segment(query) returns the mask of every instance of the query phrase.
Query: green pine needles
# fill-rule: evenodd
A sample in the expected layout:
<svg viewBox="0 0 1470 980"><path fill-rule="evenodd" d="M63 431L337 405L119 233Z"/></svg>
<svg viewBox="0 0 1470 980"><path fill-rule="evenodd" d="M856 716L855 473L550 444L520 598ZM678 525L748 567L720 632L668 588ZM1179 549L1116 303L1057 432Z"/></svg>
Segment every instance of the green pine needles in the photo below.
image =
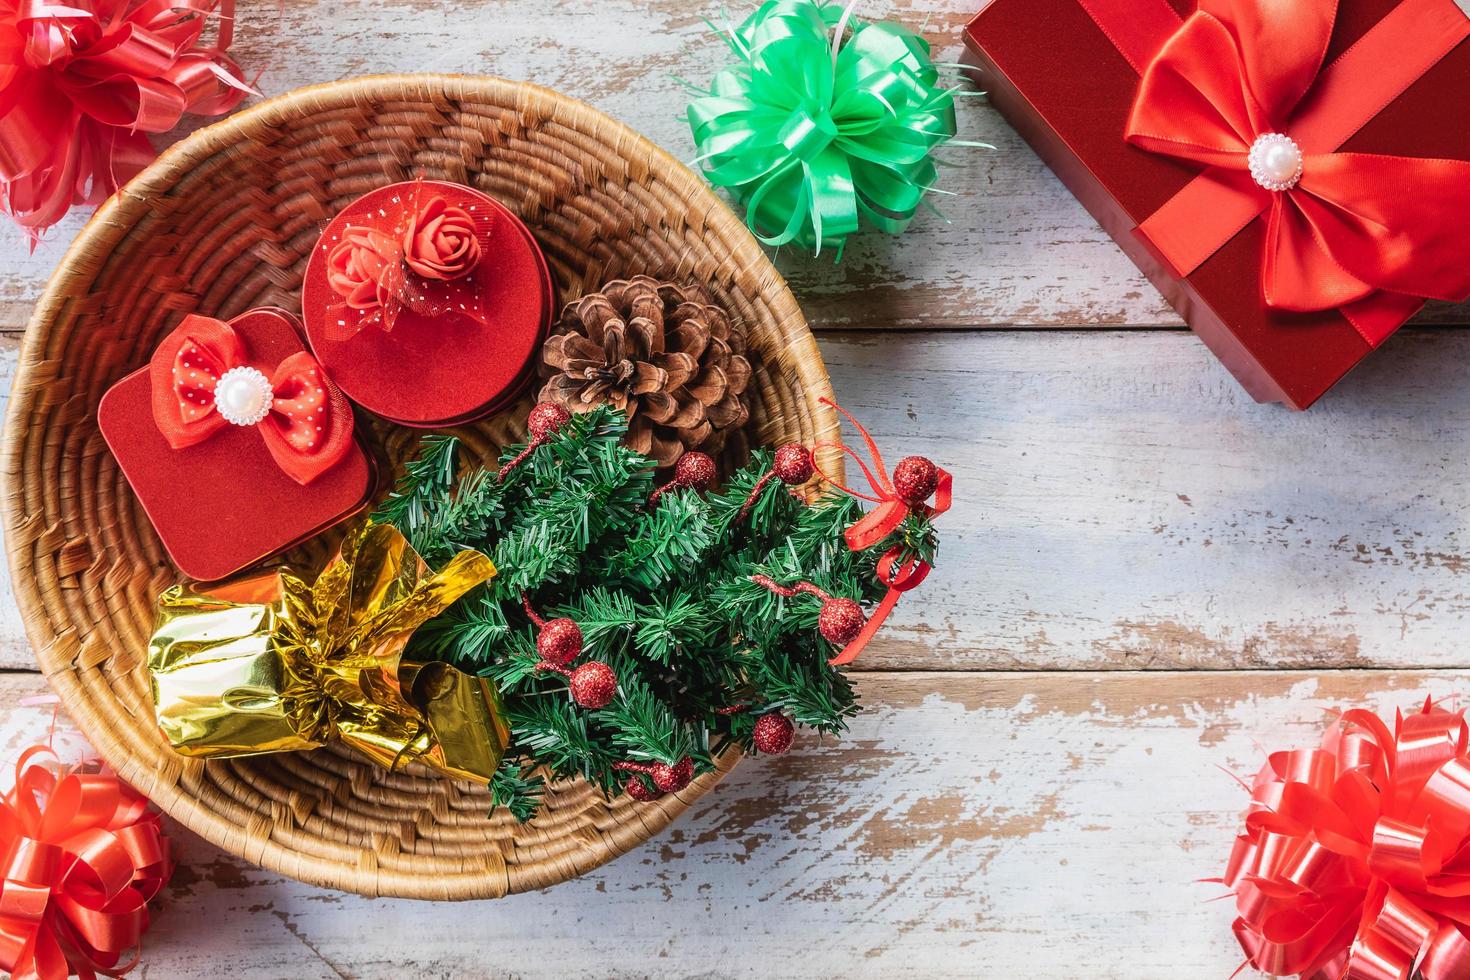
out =
<svg viewBox="0 0 1470 980"><path fill-rule="evenodd" d="M783 599L750 579L759 573L783 584L806 580L829 594L872 604L886 591L874 576L877 558L894 545L930 561L936 540L928 521L911 515L891 538L867 553L848 551L841 534L862 512L852 498L831 493L810 506L773 480L743 522L739 511L773 457L761 450L716 493L674 488L650 508L655 463L621 445L627 424L616 410L602 408L573 418L501 481L493 468L461 468L453 437L430 436L374 519L397 526L431 566L469 547L491 555L499 574L415 634L410 656L443 660L491 679L500 690L514 735L511 750L490 786L494 802L524 821L534 815L543 786L540 765L557 778L584 777L611 795L634 778L648 797L657 794L647 775L618 768L619 763L676 765L688 758L699 774L731 743L750 750L756 721L770 711L823 733L841 732L858 701L844 674L827 664L838 651L817 632L820 599L808 594ZM570 695L566 676L540 667L536 626L522 606L523 594L544 619L571 618L583 633L582 654L567 667L601 660L616 674L617 691L602 709L581 708ZM514 446L502 456L510 461L522 447Z"/></svg>

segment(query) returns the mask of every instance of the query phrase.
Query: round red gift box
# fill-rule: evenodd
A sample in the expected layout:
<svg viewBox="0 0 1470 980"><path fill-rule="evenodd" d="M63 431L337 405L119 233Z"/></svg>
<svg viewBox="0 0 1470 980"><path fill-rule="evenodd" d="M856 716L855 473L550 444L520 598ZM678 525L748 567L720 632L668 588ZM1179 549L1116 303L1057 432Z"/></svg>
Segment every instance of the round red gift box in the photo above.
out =
<svg viewBox="0 0 1470 980"><path fill-rule="evenodd" d="M391 421L414 427L440 427L468 422L494 413L516 397L534 372L534 362L550 326L555 290L543 252L524 223L496 199L460 184L424 180L388 185L365 194L344 208L329 224L310 255L302 292L303 319L310 346L333 380L354 404ZM405 195L429 192L445 198L448 204L493 215L488 245L472 277L484 301L486 317L483 323L457 313L429 317L403 308L390 331L369 324L343 340L329 336L328 319L342 301L327 281L327 255L349 226L369 224L367 219L400 207Z"/></svg>

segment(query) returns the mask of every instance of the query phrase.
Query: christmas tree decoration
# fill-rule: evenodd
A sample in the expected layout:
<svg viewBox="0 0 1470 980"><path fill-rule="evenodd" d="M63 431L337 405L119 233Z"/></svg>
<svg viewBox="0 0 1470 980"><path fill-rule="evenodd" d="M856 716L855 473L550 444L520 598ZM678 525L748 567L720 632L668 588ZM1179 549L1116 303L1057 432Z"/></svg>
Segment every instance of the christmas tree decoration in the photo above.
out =
<svg viewBox="0 0 1470 980"><path fill-rule="evenodd" d="M867 430L849 412L825 397L821 401L841 413L858 432L868 452L868 461L843 443L818 443L839 450L856 461L873 494L855 490L822 474L824 479L845 494L874 503L878 506L847 528L843 535L850 550L867 551L895 535L915 514L927 522L949 510L952 502L952 476L923 456L903 459L890 477L879 449ZM877 563L875 575L888 590L876 610L831 664L842 665L852 662L881 627L903 594L920 586L931 570L931 562L922 555L922 547L911 541L901 541L889 546ZM931 496L936 499L933 505L926 503Z"/></svg>
<svg viewBox="0 0 1470 980"><path fill-rule="evenodd" d="M795 727L791 720L778 711L771 711L759 716L753 729L752 742L759 752L769 755L780 755L788 751L794 741Z"/></svg>
<svg viewBox="0 0 1470 980"><path fill-rule="evenodd" d="M490 560L475 551L459 552L437 571L430 570L395 527L370 522L350 535L339 553L312 582L287 568L261 573L208 590L188 585L173 586L161 596L147 661L153 704L159 726L175 751L190 757L218 758L314 748L336 738L389 769L417 761L449 776L488 782L496 775L509 734L495 691L482 680L440 662L410 662L401 656L411 634L423 623L496 574Z"/></svg>
<svg viewBox="0 0 1470 980"><path fill-rule="evenodd" d="M956 137L954 92L943 85L926 40L901 24L859 21L851 16L855 2L844 7L819 0L767 0L739 26L723 32L737 61L716 74L709 87L690 102L687 115L703 170L712 184L729 189L746 209L748 227L760 240L773 247L791 243L818 254L825 248L834 248L839 258L849 236L865 224L894 235L905 230L938 177L932 154Z"/></svg>
<svg viewBox="0 0 1470 980"><path fill-rule="evenodd" d="M697 491L707 490L713 485L717 472L716 464L710 455L696 451L690 451L681 456L675 466L673 478L670 482L656 488L650 495L649 506L656 506L663 494L676 489L691 489Z"/></svg>
<svg viewBox="0 0 1470 980"><path fill-rule="evenodd" d="M187 576L206 581L221 579L312 536L361 510L376 489L376 470L356 437L352 408L322 365L305 350L298 321L283 310L262 308L249 311L227 322L191 313L157 346L148 366L128 375L105 392L97 411L100 430L173 561Z"/></svg>
<svg viewBox="0 0 1470 980"><path fill-rule="evenodd" d="M302 313L310 347L348 397L363 408L405 426L433 428L462 424L493 414L518 398L534 377L536 354L550 329L555 289L544 254L527 227L507 206L491 196L461 184L420 179L381 186L352 201L330 220L309 256L302 286Z"/></svg>
<svg viewBox="0 0 1470 980"><path fill-rule="evenodd" d="M0 128L0 206L34 242L74 205L100 205L157 155L148 137L173 130L185 115L212 116L228 113L253 91L227 53L233 39L234 0L167 0L142 4L129 0L92 0L76 4L8 3L0 6ZM214 25L213 43L206 43L204 33Z"/></svg>
<svg viewBox="0 0 1470 980"><path fill-rule="evenodd" d="M714 461L703 453L685 453L669 486L702 492L666 492L648 507L659 462L627 445L628 419L609 405L572 415L555 435L499 480L498 465L460 467L453 439L430 439L375 517L392 522L432 564L470 547L489 555L501 573L419 628L407 654L416 661L438 660L489 679L499 690L512 735L500 775L490 784L497 802L522 819L534 814L545 779L585 778L606 792L645 801L683 788L730 745L774 755L790 746L796 724L831 733L842 731L858 705L844 673L831 667L831 643L844 650L865 627L864 605L878 602L887 587L879 575L879 555L891 552L903 563L932 562L937 542L927 505L916 506L870 550L854 550L843 540L844 529L863 519L859 505L846 494L765 494L743 519L746 502L776 461L763 449L713 487ZM762 583L796 582L823 602L787 602ZM523 446L509 446L499 462L521 458ZM558 616L548 621L525 597Z"/></svg>
<svg viewBox="0 0 1470 980"><path fill-rule="evenodd" d="M109 771L90 766L64 767L45 758L54 754L48 746L35 745L22 752L16 765L14 786L0 799L0 854L4 854L3 901L0 905L0 967L13 977L61 980L70 977L122 976L138 962L141 938L150 926L149 904L168 882L174 871L170 843L147 800Z"/></svg>
<svg viewBox="0 0 1470 980"><path fill-rule="evenodd" d="M532 409L527 418L528 433L532 437L524 449L515 457L501 467L497 474L497 478L503 481L511 471L551 438L570 420L570 413L562 406L549 402L541 402Z"/></svg>
<svg viewBox="0 0 1470 980"><path fill-rule="evenodd" d="M642 276L614 281L568 305L542 352L542 374L547 380L538 397L582 414L606 403L625 413L629 426L629 447L655 459L660 467L672 467L686 450L698 449L710 454L720 453L730 433L742 428L750 418L747 390L751 376L743 327L715 304L705 288L696 284L674 284Z"/></svg>
<svg viewBox="0 0 1470 980"><path fill-rule="evenodd" d="M798 444L789 444L776 449L771 470L762 476L750 493L741 509L738 520L744 521L772 479L777 479L793 489L810 481L815 473L815 463L810 450Z"/></svg>
<svg viewBox="0 0 1470 980"><path fill-rule="evenodd" d="M1470 975L1470 939L1463 930L1470 919L1470 870L1463 859L1470 842L1470 758L1464 709L1446 710L1427 700L1418 713L1396 715L1392 726L1364 708L1346 711L1330 725L1319 748L1274 752L1248 786L1251 799L1223 877L1216 880L1232 890L1239 914L1233 929L1251 967L1275 976L1403 978L1450 980Z"/></svg>

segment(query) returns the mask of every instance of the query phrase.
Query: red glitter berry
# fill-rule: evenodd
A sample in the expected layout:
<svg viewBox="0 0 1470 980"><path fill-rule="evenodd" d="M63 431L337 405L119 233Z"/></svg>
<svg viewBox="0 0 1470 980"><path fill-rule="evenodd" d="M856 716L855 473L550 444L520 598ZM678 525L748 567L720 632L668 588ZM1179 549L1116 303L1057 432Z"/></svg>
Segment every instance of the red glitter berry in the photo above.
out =
<svg viewBox="0 0 1470 980"><path fill-rule="evenodd" d="M594 710L606 707L613 699L618 686L616 674L607 664L597 661L590 661L572 671L569 683L571 694L576 703L583 708Z"/></svg>
<svg viewBox="0 0 1470 980"><path fill-rule="evenodd" d="M541 660L557 666L565 666L581 654L583 646L583 635L578 625L572 619L560 618L545 623L541 629L537 638L537 651Z"/></svg>
<svg viewBox="0 0 1470 980"><path fill-rule="evenodd" d="M553 402L543 402L536 405L527 416L527 424L529 433L534 440L543 441L560 430L571 418L570 412L564 407Z"/></svg>
<svg viewBox="0 0 1470 980"><path fill-rule="evenodd" d="M779 448L774 455L773 471L780 480L787 485L798 486L809 481L815 473L815 466L812 454L809 449L799 444L789 444Z"/></svg>
<svg viewBox="0 0 1470 980"><path fill-rule="evenodd" d="M674 482L680 486L703 490L707 489L713 484L716 474L715 462L707 453L692 451L684 454L677 462L674 474Z"/></svg>
<svg viewBox="0 0 1470 980"><path fill-rule="evenodd" d="M757 750L767 755L779 755L788 751L794 740L795 728L793 722L779 711L771 711L762 715L755 723L753 734L753 741Z"/></svg>
<svg viewBox="0 0 1470 980"><path fill-rule="evenodd" d="M677 792L688 786L693 777L693 762L687 756L672 766L658 762L650 767L649 774L655 785L661 791L667 793Z"/></svg>
<svg viewBox="0 0 1470 980"><path fill-rule="evenodd" d="M899 499L910 506L917 506L924 503L936 491L939 480L938 468L931 460L920 456L909 456L900 461L894 469L893 478L895 492Z"/></svg>
<svg viewBox="0 0 1470 980"><path fill-rule="evenodd" d="M821 635L836 646L842 647L856 639L866 623L866 617L860 605L854 600L843 597L836 597L825 600L819 613L818 626Z"/></svg>
<svg viewBox="0 0 1470 980"><path fill-rule="evenodd" d="M634 774L624 784L624 792L631 798L640 802L654 801L664 795L660 790L650 788L641 776Z"/></svg>

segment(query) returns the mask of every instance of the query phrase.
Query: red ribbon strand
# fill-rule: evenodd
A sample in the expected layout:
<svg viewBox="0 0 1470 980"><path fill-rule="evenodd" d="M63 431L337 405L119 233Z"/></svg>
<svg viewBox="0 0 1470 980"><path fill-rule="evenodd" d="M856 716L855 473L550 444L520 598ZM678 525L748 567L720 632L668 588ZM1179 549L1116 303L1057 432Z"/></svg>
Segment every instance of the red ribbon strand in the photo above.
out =
<svg viewBox="0 0 1470 980"><path fill-rule="evenodd" d="M851 414L831 400L822 397L821 402L840 412L858 432L868 452L869 461L841 442L818 442L813 449L836 448L855 461L872 493L860 491L832 478L817 465L817 472L827 482L844 493L878 505L846 530L845 539L850 551L862 551L876 546L897 530L910 513L916 512L930 518L940 515L952 507L952 475L940 467L933 505L923 504L912 507L897 496L893 481L878 447L868 431ZM915 555L904 556L901 546L894 545L879 559L876 570L877 579L889 589L858 635L828 662L834 666L845 665L854 661L879 630L903 594L921 584L933 567Z"/></svg>
<svg viewBox="0 0 1470 980"><path fill-rule="evenodd" d="M155 154L146 134L168 132L184 114L217 115L233 109L252 90L243 80L239 67L226 55L233 34L234 0L0 0L0 206L35 240L43 230L57 222L73 204L100 204L152 160ZM202 45L202 34L211 22L218 25L214 44Z"/></svg>
<svg viewBox="0 0 1470 980"><path fill-rule="evenodd" d="M1221 882L1233 890L1239 915L1233 928L1251 966L1272 975L1298 975L1305 980L1404 980L1413 974L1427 980L1450 980L1470 976L1470 761L1464 710L1446 711L1427 702L1419 713L1396 717L1393 731L1376 715L1361 709L1347 711L1328 731L1320 749L1279 752L1271 756L1252 783L1244 833L1239 836Z"/></svg>
<svg viewBox="0 0 1470 980"><path fill-rule="evenodd" d="M91 980L99 975L119 977L137 963L140 939L150 923L147 905L173 873L169 845L161 830L158 814L149 811L146 800L110 773L86 773L73 768L58 771L40 760L52 751L41 745L26 750L17 762L15 788L0 800L0 853L4 854L0 885L0 966L18 980L62 980L72 974Z"/></svg>

